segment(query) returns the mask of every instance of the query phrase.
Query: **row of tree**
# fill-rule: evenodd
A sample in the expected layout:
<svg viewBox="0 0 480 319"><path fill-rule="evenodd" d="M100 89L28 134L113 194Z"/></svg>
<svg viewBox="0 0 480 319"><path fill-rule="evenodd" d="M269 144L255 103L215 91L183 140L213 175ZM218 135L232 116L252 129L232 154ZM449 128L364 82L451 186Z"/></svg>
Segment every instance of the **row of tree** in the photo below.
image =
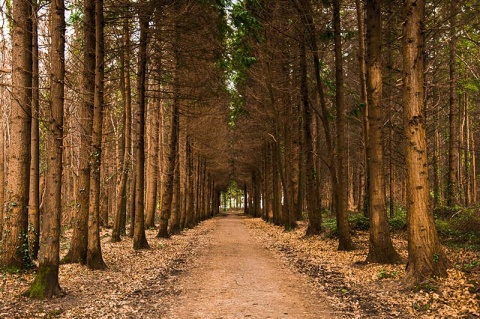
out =
<svg viewBox="0 0 480 319"><path fill-rule="evenodd" d="M74 228L70 248L63 262L79 262L93 269L105 269L100 242L100 227L112 227L112 241L120 241L122 234L132 236L134 249L148 248L144 229L158 226L158 236L167 237L218 212L222 192L234 181L244 188L246 211L292 229L306 211L309 235L322 232L322 212L327 208L336 214L340 250L355 249L348 223L349 210L363 211L371 220L368 262L399 262L390 238L387 212L404 205L408 213L409 256L406 279L413 285L433 276L445 276L448 261L436 233L430 201L437 207L472 204L476 202L475 115L478 86L476 54L478 50L478 5L473 2L404 0L402 6L386 0L337 0L318 2L309 0L231 1L157 0L134 2L115 0L87 0L69 7L66 24L63 0L47 3L18 0L2 9L2 36L0 97L2 101L0 172L0 202L4 203L1 219L0 268L31 268L33 259L39 258L39 271L28 295L42 299L60 293L58 274L60 259L59 239L62 225Z"/></svg>
<svg viewBox="0 0 480 319"><path fill-rule="evenodd" d="M478 4L470 1L403 1L402 5L391 1L374 0L358 1L245 1L236 13L241 17L248 12L251 19L241 19L237 27L243 35L236 44L246 66L237 79L239 94L242 98L236 106L235 143L240 183L246 185L247 211L290 229L295 226L305 210L308 214L308 235L322 232L322 211L331 210L336 216L340 250L354 249L348 222L349 211L362 211L370 220L369 262L392 263L401 260L390 239L388 217L401 207L407 209L409 248L406 281L414 285L433 276L445 276L448 260L438 238L434 222L434 211L454 211L460 205L474 205L477 199L475 145L477 141L475 123L478 97L478 62L475 56L478 52Z"/></svg>
<svg viewBox="0 0 480 319"><path fill-rule="evenodd" d="M225 155L228 150L227 134L229 113L223 63L226 22L223 7L213 1L142 1L138 3L115 1L89 0L70 6L65 20L65 3L61 0L45 3L20 0L2 9L3 18L11 24L2 28L2 115L2 177L7 183L2 195L0 265L4 269L28 269L34 265L33 260L38 258L38 272L27 295L34 298L47 298L61 293L58 276L60 262L81 263L92 269L103 269L107 266L102 257L100 238L100 226L112 228L112 241L120 241L123 234L133 237L133 249L149 248L144 229L158 225L158 237L167 237L216 213L220 206L220 190L228 185L230 165ZM60 238L62 226L73 227L69 252L60 261Z"/></svg>

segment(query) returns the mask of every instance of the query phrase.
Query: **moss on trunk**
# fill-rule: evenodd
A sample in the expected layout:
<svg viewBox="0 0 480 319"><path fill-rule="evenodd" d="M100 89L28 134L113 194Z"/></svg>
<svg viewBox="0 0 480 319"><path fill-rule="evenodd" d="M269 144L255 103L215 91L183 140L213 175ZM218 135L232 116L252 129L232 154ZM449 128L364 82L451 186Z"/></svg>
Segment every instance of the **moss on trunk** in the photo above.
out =
<svg viewBox="0 0 480 319"><path fill-rule="evenodd" d="M40 265L35 279L29 289L23 294L34 299L48 299L54 296L58 296L62 295L62 291L59 285L58 278L58 268L51 266Z"/></svg>

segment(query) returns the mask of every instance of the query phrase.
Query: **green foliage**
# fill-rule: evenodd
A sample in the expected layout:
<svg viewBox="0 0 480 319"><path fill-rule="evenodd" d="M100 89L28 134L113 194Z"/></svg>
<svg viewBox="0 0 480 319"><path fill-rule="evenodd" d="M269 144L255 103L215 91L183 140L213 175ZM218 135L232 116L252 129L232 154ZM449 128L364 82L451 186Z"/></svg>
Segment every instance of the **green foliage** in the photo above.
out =
<svg viewBox="0 0 480 319"><path fill-rule="evenodd" d="M451 238L454 234L454 232L448 220L442 219L436 219L435 222L436 227L438 235L441 237L445 239L446 238Z"/></svg>
<svg viewBox="0 0 480 319"><path fill-rule="evenodd" d="M401 231L406 229L407 227L407 220L406 211L400 208L394 212L394 216L389 219L389 224L392 230L395 231Z"/></svg>
<svg viewBox="0 0 480 319"><path fill-rule="evenodd" d="M461 270L465 272L469 272L473 270L472 269L480 268L480 260L473 260L466 264L458 264L454 267Z"/></svg>
<svg viewBox="0 0 480 319"><path fill-rule="evenodd" d="M480 245L480 216L476 210L468 210L464 212L457 215L451 219L451 225L454 232L455 237L459 240L466 243L471 243L476 245Z"/></svg>
<svg viewBox="0 0 480 319"><path fill-rule="evenodd" d="M323 227L325 228L327 235L327 237L332 237L336 236L337 232L337 229L336 218L332 217L330 218L324 218L323 221Z"/></svg>
<svg viewBox="0 0 480 319"><path fill-rule="evenodd" d="M68 17L67 21L66 21L68 25L73 25L81 22L82 20L83 22L83 12L81 8L80 7L76 7L73 5L68 9L70 10L70 14Z"/></svg>
<svg viewBox="0 0 480 319"><path fill-rule="evenodd" d="M480 216L478 213L477 209L461 209L457 208L450 210L444 208L441 210L436 210L436 215L437 217L435 221L437 231L442 240L448 244L456 246L460 245L464 247L470 246L474 248L480 246Z"/></svg>
<svg viewBox="0 0 480 319"><path fill-rule="evenodd" d="M359 118L364 110L366 106L366 104L364 103L358 103L350 110L349 115L350 116L355 118Z"/></svg>
<svg viewBox="0 0 480 319"><path fill-rule="evenodd" d="M438 282L434 280L428 280L414 286L413 289L414 292L424 291L425 292L438 292L439 288Z"/></svg>
<svg viewBox="0 0 480 319"><path fill-rule="evenodd" d="M353 230L369 230L370 226L370 223L369 218L360 213L356 213L349 216L349 219L348 217L350 228Z"/></svg>
<svg viewBox="0 0 480 319"><path fill-rule="evenodd" d="M28 245L28 232L26 233L21 233L19 234L19 238L21 242L21 251L23 263L26 270L34 268L35 266L31 258Z"/></svg>
<svg viewBox="0 0 480 319"><path fill-rule="evenodd" d="M425 312L429 310L430 310L431 306L431 302L423 303L418 303L416 302L412 304L412 306L413 308L418 311Z"/></svg>
<svg viewBox="0 0 480 319"><path fill-rule="evenodd" d="M222 4L227 14L226 22L221 29L222 34L226 47L226 53L223 59L220 63L221 67L226 71L226 86L230 95L231 102L229 106L230 112L229 126L233 128L238 117L244 113L244 97L242 93L247 79L247 71L257 60L253 53L252 44L256 43L260 41L260 32L261 26L254 13L255 9L261 7L261 1L249 0L239 1L225 0Z"/></svg>
<svg viewBox="0 0 480 319"><path fill-rule="evenodd" d="M378 279L396 278L398 275L398 271L390 271L382 269L377 275Z"/></svg>

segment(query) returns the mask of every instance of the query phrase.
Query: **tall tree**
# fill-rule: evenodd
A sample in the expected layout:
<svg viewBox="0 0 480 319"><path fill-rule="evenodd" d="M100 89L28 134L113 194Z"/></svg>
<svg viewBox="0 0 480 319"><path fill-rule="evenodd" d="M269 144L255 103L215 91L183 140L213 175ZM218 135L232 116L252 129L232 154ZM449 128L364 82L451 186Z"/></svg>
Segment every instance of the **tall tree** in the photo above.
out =
<svg viewBox="0 0 480 319"><path fill-rule="evenodd" d="M28 217L29 251L32 259L36 259L38 254L39 246L40 224L40 148L40 134L39 127L40 111L39 107L40 103L39 96L39 55L38 32L38 10L39 4L35 2L32 12L32 110L31 133L31 152L30 175L29 194Z"/></svg>
<svg viewBox="0 0 480 319"><path fill-rule="evenodd" d="M150 8L147 7L152 4L145 3L139 7L140 39L140 43L138 57L137 98L135 117L136 131L135 160L136 164L135 169L136 180L135 195L135 219L131 222L135 224L133 238L133 245L134 249L140 249L149 248L145 232L144 208L145 170L145 126L146 92L146 78L147 56L148 34L149 30Z"/></svg>
<svg viewBox="0 0 480 319"><path fill-rule="evenodd" d="M385 190L383 142L383 136L382 131L384 119L382 109L382 57L381 53L382 37L381 11L380 0L366 0L367 22L367 93L369 110L368 115L368 133L367 156L369 160L369 165L371 169L368 170L369 190L369 210L370 226L369 249L367 262L386 263L391 263L399 261L400 257L395 250L391 241L385 199Z"/></svg>
<svg viewBox="0 0 480 319"><path fill-rule="evenodd" d="M321 63L318 46L316 25L313 20L313 10L310 0L296 0L295 4L305 28L305 31L308 35L308 43L312 54L314 67L315 87L321 110L319 111L315 110L323 125L325 139L329 161L330 177L332 182L334 198L338 199L338 193L342 191L338 186L337 169L337 164L334 155L332 132L331 126L329 122L329 112L324 91L324 85L321 76Z"/></svg>
<svg viewBox="0 0 480 319"><path fill-rule="evenodd" d="M429 193L424 104L424 32L425 4L423 0L405 0L403 5L405 21L403 27L403 70L404 76L403 99L403 113L406 141L405 146L406 152L407 191L408 259L405 279L408 284L415 285L426 281L435 276L442 277L448 276L446 271L448 263L447 257L438 237L432 212L429 206Z"/></svg>
<svg viewBox="0 0 480 319"><path fill-rule="evenodd" d="M363 190L359 190L359 205L358 210L363 209L364 215L368 215L368 207L369 203L368 196L369 192L368 190L369 184L368 180L369 162L367 154L368 124L368 112L367 91L366 80L365 35L365 18L363 5L363 1L359 0L355 0L355 4L357 13L358 37L358 52L359 72L360 94L360 101L362 108L362 116L364 151L363 175L364 183ZM364 192L363 197L363 207L361 207L362 199L362 192Z"/></svg>
<svg viewBox="0 0 480 319"><path fill-rule="evenodd" d="M79 113L80 117L80 125L81 133L79 152L79 172L77 194L77 209L75 213L73 232L70 249L67 254L63 259L63 262L80 263L85 264L87 260L88 234L89 201L90 185L90 169L91 139L93 128L94 95L95 89L95 68L96 64L95 53L96 48L95 31L95 0L84 0L83 4L84 8L83 31L84 36L82 85L83 93L83 98Z"/></svg>
<svg viewBox="0 0 480 319"><path fill-rule="evenodd" d="M448 14L451 15L449 30L449 115L449 136L448 177L446 194L447 206L452 207L459 204L459 195L460 189L459 185L460 173L460 158L459 160L460 152L459 108L457 96L457 69L456 65L457 45L456 11L457 1L455 0L449 0L449 7Z"/></svg>
<svg viewBox="0 0 480 319"><path fill-rule="evenodd" d="M52 0L50 12L51 22L51 50L50 95L51 99L50 108L45 119L48 124L48 130L46 138L47 162L47 168L45 185L47 193L44 204L45 212L41 226L41 250L37 275L27 293L32 298L43 299L62 294L59 283L59 267L61 220L61 193L63 134L64 87L65 69L65 9L63 0Z"/></svg>
<svg viewBox="0 0 480 319"><path fill-rule="evenodd" d="M95 57L96 61L95 66L95 85L94 98L93 125L91 141L90 166L89 212L88 225L88 238L87 257L86 264L91 269L105 269L106 267L102 257L100 239L100 174L101 164L103 115L104 77L104 31L103 0L95 0L95 34L96 42Z"/></svg>
<svg viewBox="0 0 480 319"><path fill-rule="evenodd" d="M123 147L121 157L123 155L121 172L120 173L118 186L116 192L117 197L112 234L112 242L119 242L121 239L120 235L125 232L126 211L127 183L130 165L131 137L131 124L132 120L131 107L130 72L130 40L129 23L128 14L124 18L122 30L122 41L123 47L120 54L120 87L122 99L123 112L122 117L122 127L124 128L123 141Z"/></svg>
<svg viewBox="0 0 480 319"><path fill-rule="evenodd" d="M31 133L32 63L32 2L28 0L18 0L13 3L13 20L12 53L13 58L12 67L12 93L9 123L10 131L10 140L8 162L7 180L3 220L3 233L0 251L0 267L7 268L28 268L31 264L30 257L28 251L28 203Z"/></svg>
<svg viewBox="0 0 480 319"><path fill-rule="evenodd" d="M158 230L157 237L165 238L169 238L168 227L168 221L170 217L175 186L174 184L175 178L177 155L179 147L179 123L180 119L179 108L179 74L180 60L179 46L180 32L179 23L176 18L174 29L174 40L173 55L174 60L173 81L173 94L171 108L170 139L168 145L164 181L162 199L160 211L160 220ZM177 165L177 171L179 174L180 165ZM177 6L175 12L179 11ZM177 199L179 197L177 193Z"/></svg>
<svg viewBox="0 0 480 319"><path fill-rule="evenodd" d="M340 0L333 0L333 21L334 31L335 53L335 101L337 114L336 115L337 140L336 147L336 159L338 184L336 185L338 188L335 192L335 205L337 220L337 226L339 238L338 250L351 250L355 248L349 230L347 206L347 189L348 185L347 164L347 153L348 145L346 140L347 136L346 126L347 126L346 110L344 98L344 83L341 30L340 4Z"/></svg>
<svg viewBox="0 0 480 319"><path fill-rule="evenodd" d="M321 224L322 222L321 209L319 201L317 189L318 185L316 183L317 181L316 174L320 173L316 171L314 152L314 143L312 131L313 129L313 113L309 101L308 84L308 80L305 42L301 41L300 60L301 84L300 86L303 110L303 128L305 151L306 190L306 194L308 218L307 234L317 234L321 232Z"/></svg>

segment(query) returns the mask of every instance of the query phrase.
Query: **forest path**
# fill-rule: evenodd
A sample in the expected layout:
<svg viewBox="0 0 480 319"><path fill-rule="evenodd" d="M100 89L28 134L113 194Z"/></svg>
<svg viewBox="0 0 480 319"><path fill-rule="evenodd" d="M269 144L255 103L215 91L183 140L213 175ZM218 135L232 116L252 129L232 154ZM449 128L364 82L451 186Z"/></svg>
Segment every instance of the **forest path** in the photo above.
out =
<svg viewBox="0 0 480 319"><path fill-rule="evenodd" d="M228 214L223 217L217 218L217 225L210 234L210 244L197 258L185 273L179 277L176 287L181 292L171 306L165 318L189 318L216 319L223 318L334 318L324 298L315 293L302 276L293 272L276 257L253 238L249 229L243 224L244 217L238 215Z"/></svg>

